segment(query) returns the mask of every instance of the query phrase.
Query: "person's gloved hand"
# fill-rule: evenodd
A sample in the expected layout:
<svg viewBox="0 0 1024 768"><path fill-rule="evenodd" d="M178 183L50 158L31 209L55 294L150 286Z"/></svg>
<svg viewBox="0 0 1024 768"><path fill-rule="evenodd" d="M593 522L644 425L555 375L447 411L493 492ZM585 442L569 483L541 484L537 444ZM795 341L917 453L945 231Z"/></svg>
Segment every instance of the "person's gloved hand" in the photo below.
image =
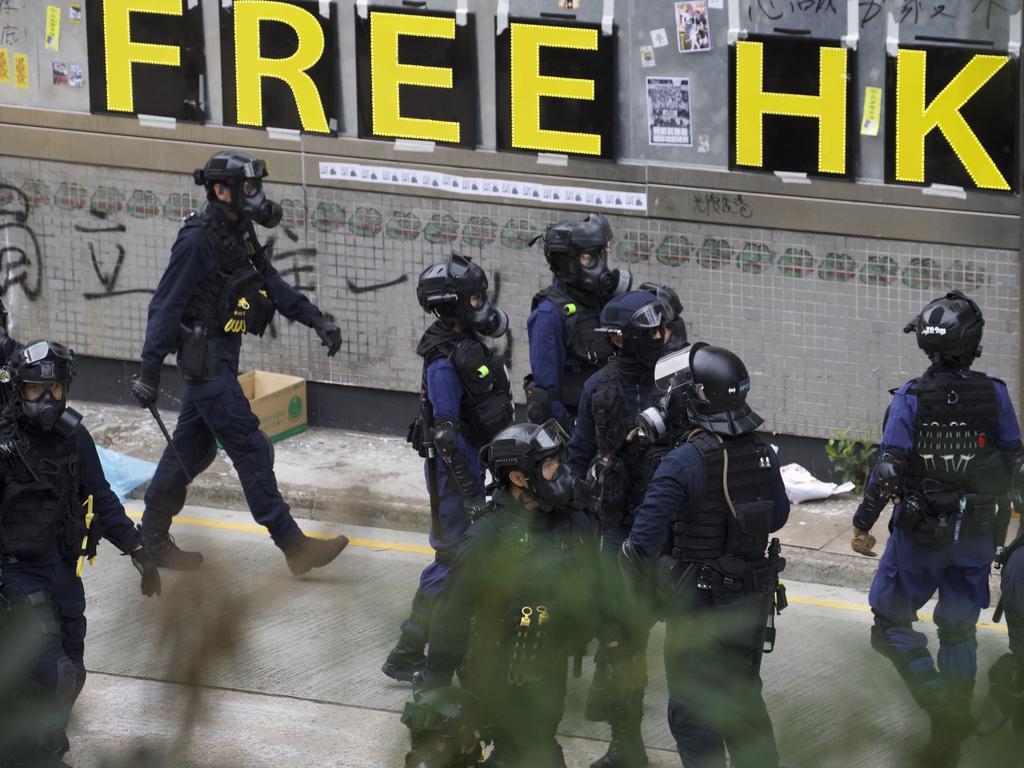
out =
<svg viewBox="0 0 1024 768"><path fill-rule="evenodd" d="M143 366L138 374L131 378L131 394L143 408L149 408L155 404L159 397L159 390L160 372L159 368L154 370Z"/></svg>
<svg viewBox="0 0 1024 768"><path fill-rule="evenodd" d="M141 575L141 593L149 598L154 595L161 595L161 579L158 567L142 546L130 553L132 563Z"/></svg>
<svg viewBox="0 0 1024 768"><path fill-rule="evenodd" d="M327 347L327 356L332 357L339 351L342 341L340 330L331 317L326 315L321 314L313 319L313 328L321 341L321 345Z"/></svg>
<svg viewBox="0 0 1024 768"><path fill-rule="evenodd" d="M593 482L585 478L575 477L573 481L572 492L572 496L570 502L570 506L579 510L588 510L592 501L594 489Z"/></svg>
<svg viewBox="0 0 1024 768"><path fill-rule="evenodd" d="M853 551L859 554L871 557L876 557L877 555L874 549L876 542L876 538L868 531L860 529L854 526L851 544Z"/></svg>

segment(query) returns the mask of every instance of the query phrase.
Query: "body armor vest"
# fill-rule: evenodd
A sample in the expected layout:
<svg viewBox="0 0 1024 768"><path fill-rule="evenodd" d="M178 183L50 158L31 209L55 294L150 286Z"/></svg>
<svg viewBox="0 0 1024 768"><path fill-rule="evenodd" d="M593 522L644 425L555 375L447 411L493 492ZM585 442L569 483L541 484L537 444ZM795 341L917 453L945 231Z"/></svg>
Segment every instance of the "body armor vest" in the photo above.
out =
<svg viewBox="0 0 1024 768"><path fill-rule="evenodd" d="M264 277L254 265L253 260L265 258L257 255L257 242L249 224L244 225L250 228L241 237L230 231L227 224L207 208L203 213L190 215L183 227L201 227L215 254L216 266L199 281L184 312L183 323L189 329L199 326L205 327L207 336L220 336L247 332L262 337L272 319L277 308L266 293Z"/></svg>
<svg viewBox="0 0 1024 768"><path fill-rule="evenodd" d="M938 481L945 489L959 494L972 493L1002 494L1008 490L1009 472L996 441L999 429L997 397L993 380L981 372L971 372L967 378L947 373L925 375L911 383L906 392L917 397L917 413L914 425L915 439L909 463L906 486L909 490L922 492L928 480Z"/></svg>
<svg viewBox="0 0 1024 768"><path fill-rule="evenodd" d="M62 559L72 561L78 558L82 538L86 535L85 511L79 500L79 457L74 435L62 440L51 433L45 433L32 440L23 452L25 462L17 458L4 463L0 469L3 476L3 492L0 498L0 549L4 555L16 557L20 562L51 563Z"/></svg>
<svg viewBox="0 0 1024 768"><path fill-rule="evenodd" d="M704 464L704 488L702 496L677 512L672 522L671 554L675 559L706 564L721 572L736 570L736 565L764 561L769 540L776 479L770 459L770 447L756 432L729 439L723 443L715 435L698 429L686 438L701 452Z"/></svg>
<svg viewBox="0 0 1024 768"><path fill-rule="evenodd" d="M604 365L615 350L607 335L596 331L600 324L600 309L582 305L561 289L553 285L534 295L531 311L547 298L559 307L563 324L566 356L558 399L575 414L585 381Z"/></svg>
<svg viewBox="0 0 1024 768"><path fill-rule="evenodd" d="M511 424L514 412L510 383L503 361L488 347L477 339L466 336L459 340L435 347L424 362L423 387L426 388L426 368L434 359L447 358L452 362L461 383L463 392L460 408L460 432L474 445L481 446L490 441L498 431Z"/></svg>

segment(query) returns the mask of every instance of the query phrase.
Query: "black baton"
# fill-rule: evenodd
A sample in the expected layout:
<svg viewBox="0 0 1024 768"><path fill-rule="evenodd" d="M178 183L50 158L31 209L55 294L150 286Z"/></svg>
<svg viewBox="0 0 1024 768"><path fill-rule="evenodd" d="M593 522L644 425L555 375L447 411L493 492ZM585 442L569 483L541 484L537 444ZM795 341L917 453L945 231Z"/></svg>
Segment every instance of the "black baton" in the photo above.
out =
<svg viewBox="0 0 1024 768"><path fill-rule="evenodd" d="M187 484L191 484L192 478L173 441L164 423L155 406L151 404L148 409L158 425L169 446L176 457L187 479Z"/></svg>

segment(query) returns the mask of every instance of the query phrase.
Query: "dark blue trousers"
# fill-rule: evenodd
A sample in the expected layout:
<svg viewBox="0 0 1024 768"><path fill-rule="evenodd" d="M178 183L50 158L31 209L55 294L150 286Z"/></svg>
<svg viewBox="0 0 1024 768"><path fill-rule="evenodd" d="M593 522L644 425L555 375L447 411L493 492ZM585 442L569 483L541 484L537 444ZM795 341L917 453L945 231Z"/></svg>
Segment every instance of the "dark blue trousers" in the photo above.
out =
<svg viewBox="0 0 1024 768"><path fill-rule="evenodd" d="M268 529L276 545L283 548L302 534L279 490L273 470L272 444L259 429L259 419L254 415L233 372L225 369L216 379L185 384L182 405L172 439L190 475L194 478L211 464L216 455L218 440L233 463L253 518ZM169 531L172 519L184 506L187 493L187 480L177 456L168 446L161 457L154 477L145 495L145 510L142 522L142 536L149 538L161 537Z"/></svg>
<svg viewBox="0 0 1024 768"><path fill-rule="evenodd" d="M33 748L48 756L62 756L68 749L66 730L72 708L85 683L86 671L83 660L86 631L85 599L82 581L76 576L73 563L60 562L52 565L3 565L2 570L3 585L0 589L6 599L16 606L28 603L40 630L34 634L38 644L26 672L27 681L37 690L54 697L54 709L58 716L54 721L46 721L50 727L33 739Z"/></svg>

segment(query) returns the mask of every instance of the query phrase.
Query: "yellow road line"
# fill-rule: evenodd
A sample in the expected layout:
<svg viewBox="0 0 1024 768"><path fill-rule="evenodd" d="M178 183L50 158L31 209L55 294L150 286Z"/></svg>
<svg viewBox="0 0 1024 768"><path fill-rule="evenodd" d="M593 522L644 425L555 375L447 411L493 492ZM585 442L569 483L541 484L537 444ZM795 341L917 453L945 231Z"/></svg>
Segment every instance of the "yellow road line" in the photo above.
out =
<svg viewBox="0 0 1024 768"><path fill-rule="evenodd" d="M434 556L434 550L428 546L357 537L350 539L350 546L371 549L377 551L391 551L424 555L430 557ZM174 518L176 524L212 529L251 533L266 533L266 528L260 525L249 523L239 523L219 521L183 515L179 515ZM824 598L789 595L787 600L792 604L818 607L860 613L870 613L871 609L867 604ZM977 627L1004 633L1007 632L1005 625L988 622L979 622ZM314 538L326 539L331 537L327 534L313 532L306 534ZM922 621L933 622L932 614L919 614ZM138 520L142 517L141 513L127 512L130 518Z"/></svg>

